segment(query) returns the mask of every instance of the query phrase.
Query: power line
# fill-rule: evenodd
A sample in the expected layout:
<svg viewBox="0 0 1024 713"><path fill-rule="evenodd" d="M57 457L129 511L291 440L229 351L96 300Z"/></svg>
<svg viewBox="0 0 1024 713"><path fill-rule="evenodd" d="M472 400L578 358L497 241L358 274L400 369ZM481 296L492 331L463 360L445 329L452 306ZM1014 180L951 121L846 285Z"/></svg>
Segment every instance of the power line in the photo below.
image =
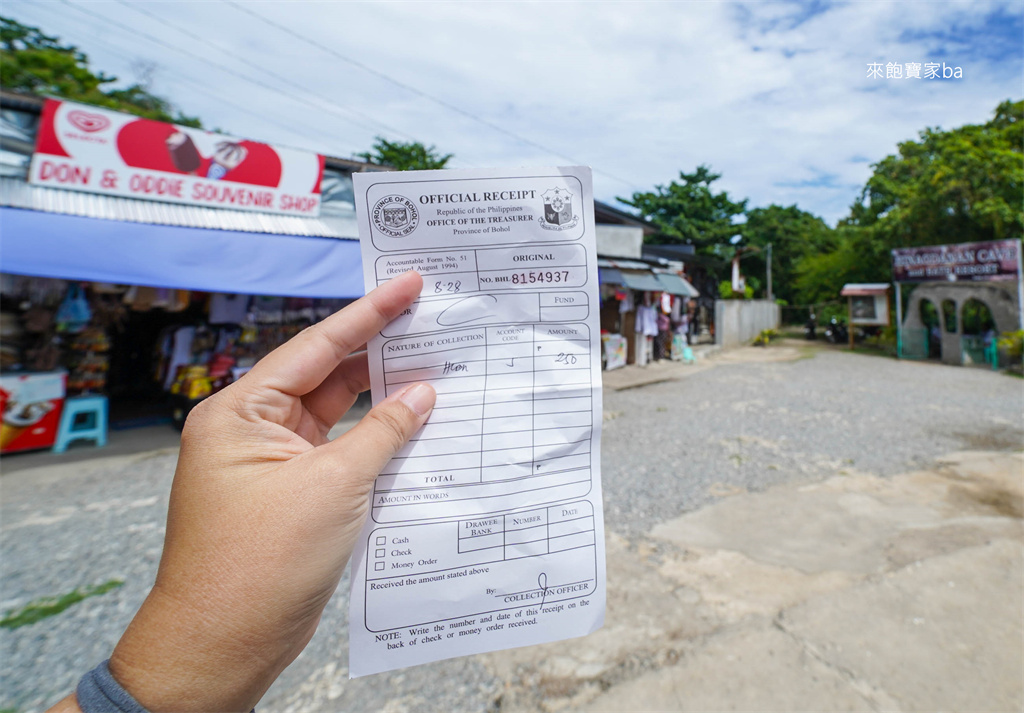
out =
<svg viewBox="0 0 1024 713"><path fill-rule="evenodd" d="M243 6L233 0L221 0L226 4L286 34L333 56L340 60L365 71L389 83L430 101L513 139L541 150L548 154L562 158L574 164L582 165L582 162L515 133L503 127L410 85L339 52ZM595 168L592 171L632 187L637 184Z"/></svg>
<svg viewBox="0 0 1024 713"><path fill-rule="evenodd" d="M233 54L219 45L211 43L208 39L202 37L153 13L137 4L133 4L125 0L114 0L119 4L153 19L161 24L174 29L188 37L198 41L205 47L212 47L217 50L232 57L235 61L288 84L295 86L312 95L325 104L335 107L345 114L353 114L362 118L383 129L402 136L411 140L416 140L413 136L399 129L392 127L373 117L357 110L346 107L321 97L318 93L298 84L292 79L281 75L265 67Z"/></svg>
<svg viewBox="0 0 1024 713"><path fill-rule="evenodd" d="M157 37L128 26L110 18L83 8L67 0L58 0L63 4L68 6L80 12L100 20L106 24L118 27L132 34L143 37L161 46L194 58L194 54L166 42ZM205 59L204 62L209 65L268 91L274 92L310 106L321 112L324 108L301 96L285 90L269 87L264 83L223 65ZM349 117L343 117L351 122L372 130L374 128L363 125L358 121Z"/></svg>
<svg viewBox="0 0 1024 713"><path fill-rule="evenodd" d="M299 129L321 136L330 142L336 140L336 138L311 125L294 123L286 124L276 120L264 113L258 112L227 99L223 95L208 90L203 83L181 72L174 72L174 79L189 85L195 90L240 112L294 133ZM100 41L94 37L90 40L91 44L103 46L110 53L128 62L136 59L116 49L106 42ZM32 3L31 8L44 7L53 3ZM316 153L324 153L320 148L305 148ZM242 133L231 131L236 134Z"/></svg>

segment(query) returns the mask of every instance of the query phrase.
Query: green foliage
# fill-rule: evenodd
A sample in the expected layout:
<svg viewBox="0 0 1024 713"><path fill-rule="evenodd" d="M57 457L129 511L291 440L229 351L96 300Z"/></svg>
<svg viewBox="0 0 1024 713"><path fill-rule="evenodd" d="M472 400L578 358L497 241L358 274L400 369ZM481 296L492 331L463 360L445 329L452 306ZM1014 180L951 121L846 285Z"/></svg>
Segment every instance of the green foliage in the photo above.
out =
<svg viewBox="0 0 1024 713"><path fill-rule="evenodd" d="M834 318L841 324L847 324L849 319L848 310L848 306L846 302L833 301L819 306L816 318L819 325L825 326Z"/></svg>
<svg viewBox="0 0 1024 713"><path fill-rule="evenodd" d="M1024 354L1024 329L1012 332L1005 332L1000 335L997 343L999 348L1005 351L1008 357L1013 361L1020 361Z"/></svg>
<svg viewBox="0 0 1024 713"><path fill-rule="evenodd" d="M965 301L962 308L962 330L964 334L973 335L984 335L990 330L995 330L995 321L990 309L984 302L972 298Z"/></svg>
<svg viewBox="0 0 1024 713"><path fill-rule="evenodd" d="M116 77L94 72L89 68L88 57L74 46L61 44L59 38L47 35L38 28L23 25L12 19L0 16L0 85L8 90L53 95L71 100L129 113L147 118L201 128L200 119L178 113L169 102L149 92L147 88L137 83L123 89L110 89L106 86L117 81Z"/></svg>
<svg viewBox="0 0 1024 713"><path fill-rule="evenodd" d="M754 208L746 211L747 221L742 227L743 244L761 250L742 257L743 273L749 277L756 275L760 280L766 279L767 247L771 243L772 249L773 296L790 303L797 302L797 289L795 283L795 266L803 259L834 250L836 243L834 232L822 219L793 205L786 207L773 204L763 208Z"/></svg>
<svg viewBox="0 0 1024 713"><path fill-rule="evenodd" d="M59 614L71 606L89 597L100 595L122 586L124 581L115 579L99 585L91 586L81 589L77 588L59 597L45 597L31 601L19 610L9 611L0 621L0 627L14 629L35 623L43 619Z"/></svg>
<svg viewBox="0 0 1024 713"><path fill-rule="evenodd" d="M707 249L715 245L728 245L729 238L742 231L735 221L746 209L746 199L738 202L731 200L726 191L712 192L711 185L722 176L712 172L708 166L700 165L693 174L680 173L680 182L672 181L668 186L658 185L653 192L635 192L630 199L618 198L619 201L636 209L643 218L656 226L660 232L657 241L682 244L691 243L700 248Z"/></svg>
<svg viewBox="0 0 1024 713"><path fill-rule="evenodd" d="M896 356L897 352L897 331L895 325L890 325L879 329L878 333L866 337L864 343L869 346L876 347L890 356Z"/></svg>
<svg viewBox="0 0 1024 713"><path fill-rule="evenodd" d="M393 142L377 136L370 152L357 153L356 157L373 164L389 166L397 170L422 170L443 169L454 154L438 155L435 146L426 147L421 142Z"/></svg>
<svg viewBox="0 0 1024 713"><path fill-rule="evenodd" d="M753 299L755 288L749 284L745 285L743 294L736 293L732 288L732 284L730 280L726 280L719 283L719 297L722 299Z"/></svg>
<svg viewBox="0 0 1024 713"><path fill-rule="evenodd" d="M777 330L768 328L761 331L757 337L755 337L753 344L756 346L768 346L772 340L779 338L780 334Z"/></svg>
<svg viewBox="0 0 1024 713"><path fill-rule="evenodd" d="M818 253L811 251L799 259L792 271L799 302L810 303L836 298L845 282L888 282L891 278L891 249L901 247L1020 238L1024 233L1024 207L1021 200L1024 183L1024 101L1005 101L996 108L993 119L982 125L969 125L947 131L928 129L921 132L918 140L900 143L898 154L890 155L873 166L874 172L850 212L833 233L833 242Z"/></svg>
<svg viewBox="0 0 1024 713"><path fill-rule="evenodd" d="M794 283L793 266L803 257L831 249L835 243L831 228L819 218L794 206L784 207L775 205L747 210L747 200L735 201L725 191L715 192L712 184L721 177L703 164L692 173L680 173L679 179L666 186L657 186L653 192L637 192L628 200L619 197L619 201L636 209L642 217L657 226L660 232L655 242L692 243L700 253L716 257L724 263L730 262L738 250L742 252L742 271L754 293L766 296L767 245L772 244L773 294L789 302L795 301L797 293ZM736 234L743 237L738 247L729 242Z"/></svg>
<svg viewBox="0 0 1024 713"><path fill-rule="evenodd" d="M984 125L968 125L948 131L925 129L918 140L900 143L898 155L891 155L874 165L874 173L851 210L850 223L873 229L877 239L895 247L1020 238L1024 231L1021 193L1024 179L1024 101L1005 101L996 108L993 119Z"/></svg>

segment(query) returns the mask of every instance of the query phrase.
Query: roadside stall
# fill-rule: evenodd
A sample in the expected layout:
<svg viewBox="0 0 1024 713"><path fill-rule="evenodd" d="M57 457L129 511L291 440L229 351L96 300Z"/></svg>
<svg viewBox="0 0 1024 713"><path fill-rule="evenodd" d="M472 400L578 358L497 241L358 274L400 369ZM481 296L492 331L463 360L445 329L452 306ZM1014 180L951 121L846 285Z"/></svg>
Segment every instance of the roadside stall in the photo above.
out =
<svg viewBox="0 0 1024 713"><path fill-rule="evenodd" d="M685 341L686 300L700 295L684 277L670 270L655 268L647 262L599 258L598 262L601 285L602 306L601 320L607 370L628 364L644 365L655 359L683 358L683 345Z"/></svg>
<svg viewBox="0 0 1024 713"><path fill-rule="evenodd" d="M0 224L3 232L0 297L3 318L2 373L3 423L24 435L46 420L58 420L62 403L84 396L98 396L125 425L165 420L175 407L180 421L191 404L233 380L270 349L363 293L350 173L368 165L145 119L89 106L3 93L0 97ZM28 447L46 447L54 442L48 436ZM2 452L13 450L5 437Z"/></svg>

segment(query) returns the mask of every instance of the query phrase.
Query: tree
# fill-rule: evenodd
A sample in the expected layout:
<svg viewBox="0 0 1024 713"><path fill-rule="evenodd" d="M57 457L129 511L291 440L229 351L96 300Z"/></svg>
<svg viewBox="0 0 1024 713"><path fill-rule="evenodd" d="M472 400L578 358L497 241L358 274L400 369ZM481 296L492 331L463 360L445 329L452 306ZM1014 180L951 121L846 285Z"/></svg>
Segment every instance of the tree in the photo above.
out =
<svg viewBox="0 0 1024 713"><path fill-rule="evenodd" d="M153 94L145 87L137 83L122 89L106 89L118 78L102 73L94 73L89 67L88 57L74 46L61 44L59 38L45 34L38 28L26 26L12 19L0 16L0 84L7 90L56 95L68 99L133 114L147 118L201 128L200 119L181 114L166 100Z"/></svg>
<svg viewBox="0 0 1024 713"><path fill-rule="evenodd" d="M801 259L833 250L836 246L833 231L822 219L793 205L786 207L773 204L766 207L753 208L746 212L747 221L742 227L743 245L759 250L743 258L743 272L748 275L757 275L762 281L766 274L767 260L767 246L771 244L772 257L773 295L790 303L797 301L797 292L794 282L794 267Z"/></svg>
<svg viewBox="0 0 1024 713"><path fill-rule="evenodd" d="M427 170L444 168L454 154L438 155L434 146L427 147L419 142L393 142L379 136L375 140L371 152L356 153L356 157L373 164L389 166L397 170Z"/></svg>
<svg viewBox="0 0 1024 713"><path fill-rule="evenodd" d="M1024 213L1022 206L1024 187L1024 101L1006 101L997 106L993 120L981 125L968 125L948 131L925 129L918 140L900 143L898 154L889 156L873 166L874 172L863 190L859 201L852 206L849 224L873 229L878 239L892 247L1008 239L1024 236Z"/></svg>
<svg viewBox="0 0 1024 713"><path fill-rule="evenodd" d="M667 186L657 185L654 192L635 192L629 200L618 197L619 201L636 209L644 219L656 226L662 234L656 238L659 242L690 243L705 251L718 244L726 245L732 236L741 232L741 226L736 224L736 220L745 212L747 199L738 202L731 200L725 191L714 193L710 185L720 178L721 174L713 173L707 165L700 165L692 174L680 173L680 182L673 181Z"/></svg>
<svg viewBox="0 0 1024 713"><path fill-rule="evenodd" d="M918 139L900 143L898 152L873 165L873 172L847 217L836 228L834 249L802 257L793 270L799 299L804 303L836 298L845 282L888 282L891 278L891 249L900 247L1022 238L1024 234L1024 101L1005 101L996 108L993 119L982 125L968 125L947 131L924 129Z"/></svg>

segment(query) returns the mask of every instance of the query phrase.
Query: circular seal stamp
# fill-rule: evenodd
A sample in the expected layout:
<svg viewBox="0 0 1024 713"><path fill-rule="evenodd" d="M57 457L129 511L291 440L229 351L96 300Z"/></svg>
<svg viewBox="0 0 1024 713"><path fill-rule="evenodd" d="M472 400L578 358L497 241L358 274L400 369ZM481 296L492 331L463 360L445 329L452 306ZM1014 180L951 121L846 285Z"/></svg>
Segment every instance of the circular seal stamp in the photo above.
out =
<svg viewBox="0 0 1024 713"><path fill-rule="evenodd" d="M391 194L383 197L376 202L371 212L371 219L378 230L385 235L395 238L405 237L415 230L419 223L419 215L418 210L414 202L403 196L395 194Z"/></svg>

